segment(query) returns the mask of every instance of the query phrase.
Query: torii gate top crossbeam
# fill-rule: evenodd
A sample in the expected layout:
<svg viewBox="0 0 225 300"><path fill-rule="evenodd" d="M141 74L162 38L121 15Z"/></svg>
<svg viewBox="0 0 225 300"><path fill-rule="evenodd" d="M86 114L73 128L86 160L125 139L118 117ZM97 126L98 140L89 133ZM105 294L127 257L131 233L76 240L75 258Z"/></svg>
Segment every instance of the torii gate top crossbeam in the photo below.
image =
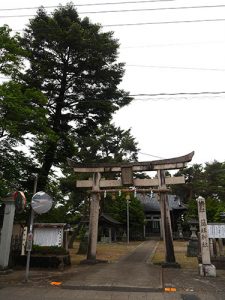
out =
<svg viewBox="0 0 225 300"><path fill-rule="evenodd" d="M97 172L101 173L106 172L121 172L122 168L132 168L133 173L134 172L147 171L168 170L184 168L187 163L191 161L194 154L194 150L193 152L183 156L167 159L158 160L142 162L117 163L77 163L70 159L68 159L68 164L73 168L75 172L88 173L93 173Z"/></svg>

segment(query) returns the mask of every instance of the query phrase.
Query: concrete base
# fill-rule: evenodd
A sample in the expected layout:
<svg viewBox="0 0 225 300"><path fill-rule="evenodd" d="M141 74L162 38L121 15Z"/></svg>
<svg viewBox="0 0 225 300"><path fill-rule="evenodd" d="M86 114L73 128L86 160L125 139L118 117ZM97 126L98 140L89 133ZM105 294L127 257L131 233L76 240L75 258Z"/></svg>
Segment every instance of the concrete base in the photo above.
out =
<svg viewBox="0 0 225 300"><path fill-rule="evenodd" d="M204 264L199 264L199 272L200 276L207 277L216 277L216 269L214 265L210 264L209 265L207 264L208 265Z"/></svg>

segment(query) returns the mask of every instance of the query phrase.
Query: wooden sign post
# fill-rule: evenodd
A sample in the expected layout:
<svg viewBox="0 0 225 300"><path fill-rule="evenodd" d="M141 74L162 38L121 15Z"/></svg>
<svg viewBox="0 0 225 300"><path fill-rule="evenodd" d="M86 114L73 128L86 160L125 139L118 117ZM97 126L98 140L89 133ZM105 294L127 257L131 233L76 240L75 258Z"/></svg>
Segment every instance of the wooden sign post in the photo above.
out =
<svg viewBox="0 0 225 300"><path fill-rule="evenodd" d="M135 189L136 193L143 193L154 192L160 194L160 203L165 245L165 266L170 266L174 267L179 266L176 262L174 253L170 215L167 194L169 190L166 185L179 184L184 184L185 182L183 176L177 177L165 177L165 170L170 170L184 168L192 159L194 152L192 152L184 156L168 159L143 162L119 163L102 163L80 164L68 159L68 164L73 168L75 172L86 173L93 173L93 180L77 180L75 185L79 188L92 188L91 193L92 195L90 209L89 232L89 241L87 257L87 262L93 263L97 262L96 257L97 236L98 226L99 210L100 194L105 192L114 193L120 190L123 192L130 193ZM138 179L133 177L133 172L142 172L145 171L158 171L158 178L150 179ZM108 173L121 173L121 178L117 180L108 180L102 179L100 174L105 172Z"/></svg>

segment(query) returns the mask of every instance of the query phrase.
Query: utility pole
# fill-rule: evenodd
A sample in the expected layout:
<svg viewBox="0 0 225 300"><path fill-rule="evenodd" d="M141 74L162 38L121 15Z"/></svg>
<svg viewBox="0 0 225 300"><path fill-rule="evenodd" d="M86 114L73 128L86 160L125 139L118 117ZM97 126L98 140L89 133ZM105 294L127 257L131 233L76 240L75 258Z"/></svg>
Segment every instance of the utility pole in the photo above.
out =
<svg viewBox="0 0 225 300"><path fill-rule="evenodd" d="M34 215L34 211L32 207L31 208L31 212L30 223L29 232L27 238L27 243L26 247L27 253L26 272L25 275L25 282L28 282L29 273L30 259L32 247L33 239L33 231ZM34 179L34 183L33 194L34 196L36 194L37 188L38 175L35 175Z"/></svg>

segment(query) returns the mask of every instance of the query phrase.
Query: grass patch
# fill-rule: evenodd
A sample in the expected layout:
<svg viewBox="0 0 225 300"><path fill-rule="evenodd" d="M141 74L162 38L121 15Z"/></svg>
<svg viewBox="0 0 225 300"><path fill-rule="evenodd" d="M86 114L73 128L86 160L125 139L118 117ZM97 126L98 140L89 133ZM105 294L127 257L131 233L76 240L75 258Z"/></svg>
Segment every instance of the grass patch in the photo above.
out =
<svg viewBox="0 0 225 300"><path fill-rule="evenodd" d="M98 243L97 246L97 256L96 254L97 259L103 260L107 260L110 262L115 262L119 260L119 259L127 254L133 250L140 244L142 243L141 241L133 242L133 241L128 244L123 242L117 243L113 243L109 244L105 243ZM71 265L75 265L79 264L82 260L86 259L86 255L81 255L77 254L79 247L79 242L75 242L73 246L74 246L74 248L69 250L71 258Z"/></svg>
<svg viewBox="0 0 225 300"><path fill-rule="evenodd" d="M176 260L181 266L181 268L188 269L198 268L198 262L196 257L187 257L186 254L188 241L174 241L174 249ZM165 250L163 241L160 241L155 252L155 253L152 258L151 262L155 264L162 264L165 260Z"/></svg>

